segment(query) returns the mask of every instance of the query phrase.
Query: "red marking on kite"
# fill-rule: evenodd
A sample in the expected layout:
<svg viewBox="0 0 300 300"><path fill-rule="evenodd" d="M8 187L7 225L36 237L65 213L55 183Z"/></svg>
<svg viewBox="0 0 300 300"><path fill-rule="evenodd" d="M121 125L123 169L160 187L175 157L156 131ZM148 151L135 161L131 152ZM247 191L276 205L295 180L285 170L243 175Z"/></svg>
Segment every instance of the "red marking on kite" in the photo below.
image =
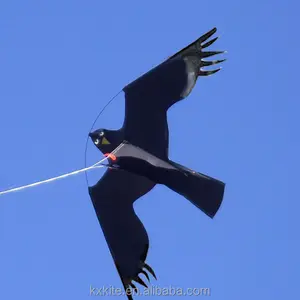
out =
<svg viewBox="0 0 300 300"><path fill-rule="evenodd" d="M115 155L110 153L105 153L104 156L109 158L113 160L114 161L117 159Z"/></svg>

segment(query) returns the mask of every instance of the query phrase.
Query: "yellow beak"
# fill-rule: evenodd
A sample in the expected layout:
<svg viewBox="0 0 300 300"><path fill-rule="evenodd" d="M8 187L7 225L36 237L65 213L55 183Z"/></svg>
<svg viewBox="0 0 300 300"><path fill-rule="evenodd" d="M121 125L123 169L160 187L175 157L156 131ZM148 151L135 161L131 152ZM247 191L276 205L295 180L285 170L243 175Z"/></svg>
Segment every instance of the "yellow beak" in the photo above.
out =
<svg viewBox="0 0 300 300"><path fill-rule="evenodd" d="M102 139L102 145L106 145L110 144L110 143L104 136Z"/></svg>

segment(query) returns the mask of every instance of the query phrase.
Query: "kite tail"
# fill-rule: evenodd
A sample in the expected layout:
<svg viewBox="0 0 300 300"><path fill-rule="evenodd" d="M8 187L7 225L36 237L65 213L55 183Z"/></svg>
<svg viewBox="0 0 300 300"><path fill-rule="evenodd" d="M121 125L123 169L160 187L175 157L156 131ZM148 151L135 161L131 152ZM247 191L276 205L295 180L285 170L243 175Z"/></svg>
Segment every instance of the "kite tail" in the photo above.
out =
<svg viewBox="0 0 300 300"><path fill-rule="evenodd" d="M212 218L216 215L222 203L225 189L225 184L218 180L187 168L170 160L163 160L128 142L124 141L122 144L122 149L115 151L116 157L116 161L110 159L110 164L116 164L120 170L128 171L145 177L157 184L162 184L179 194L183 196L204 212L207 215Z"/></svg>
<svg viewBox="0 0 300 300"><path fill-rule="evenodd" d="M168 171L162 182L168 187L179 194L183 196L191 202L202 211L211 218L215 216L219 209L222 203L225 189L225 184L218 180L203 174L194 171L171 161L170 162L175 168L176 166L177 171Z"/></svg>

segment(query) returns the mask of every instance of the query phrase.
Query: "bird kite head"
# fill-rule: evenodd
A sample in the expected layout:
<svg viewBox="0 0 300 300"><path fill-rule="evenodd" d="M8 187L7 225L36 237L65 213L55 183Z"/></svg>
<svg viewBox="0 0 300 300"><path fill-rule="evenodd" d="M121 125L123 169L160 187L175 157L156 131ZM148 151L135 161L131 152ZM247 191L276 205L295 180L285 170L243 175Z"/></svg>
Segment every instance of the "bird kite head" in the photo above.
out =
<svg viewBox="0 0 300 300"><path fill-rule="evenodd" d="M120 143L120 142L116 133L115 135L115 131L111 130L103 129L99 129L92 132L89 135L92 140L94 144L103 154L105 153L112 152Z"/></svg>

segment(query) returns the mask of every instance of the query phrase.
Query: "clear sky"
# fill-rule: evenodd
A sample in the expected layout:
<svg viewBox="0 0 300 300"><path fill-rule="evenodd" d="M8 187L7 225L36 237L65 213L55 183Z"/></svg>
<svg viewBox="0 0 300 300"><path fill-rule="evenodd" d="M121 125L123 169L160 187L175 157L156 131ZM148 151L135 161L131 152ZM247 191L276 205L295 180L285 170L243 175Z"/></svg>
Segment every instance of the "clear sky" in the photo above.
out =
<svg viewBox="0 0 300 300"><path fill-rule="evenodd" d="M160 287L197 288L211 288L211 299L234 300L270 299L274 300L297 299L299 280L299 153L299 30L299 4L295 1L151 1L84 1L72 0L32 1L0 1L0 134L1 138L0 159L0 190L63 174L84 166L84 148L89 128L103 105L126 84L216 26L221 37L212 48L216 50L228 50L227 60L219 74L200 79L189 97L172 108L169 113L170 139L170 159L226 182L226 190L223 204L215 219L211 220L186 200L163 186L159 186L139 201L135 207L148 232L151 244L147 262L155 269L159 280L153 284ZM0 298L7 300L27 299L38 300L89 299L89 287L122 286L90 200L84 174L64 180L0 197ZM124 99L122 93L97 122L98 127L116 128L122 124L124 113ZM88 161L95 162L100 159L100 154L89 142ZM89 172L90 182L101 177L104 170Z"/></svg>

